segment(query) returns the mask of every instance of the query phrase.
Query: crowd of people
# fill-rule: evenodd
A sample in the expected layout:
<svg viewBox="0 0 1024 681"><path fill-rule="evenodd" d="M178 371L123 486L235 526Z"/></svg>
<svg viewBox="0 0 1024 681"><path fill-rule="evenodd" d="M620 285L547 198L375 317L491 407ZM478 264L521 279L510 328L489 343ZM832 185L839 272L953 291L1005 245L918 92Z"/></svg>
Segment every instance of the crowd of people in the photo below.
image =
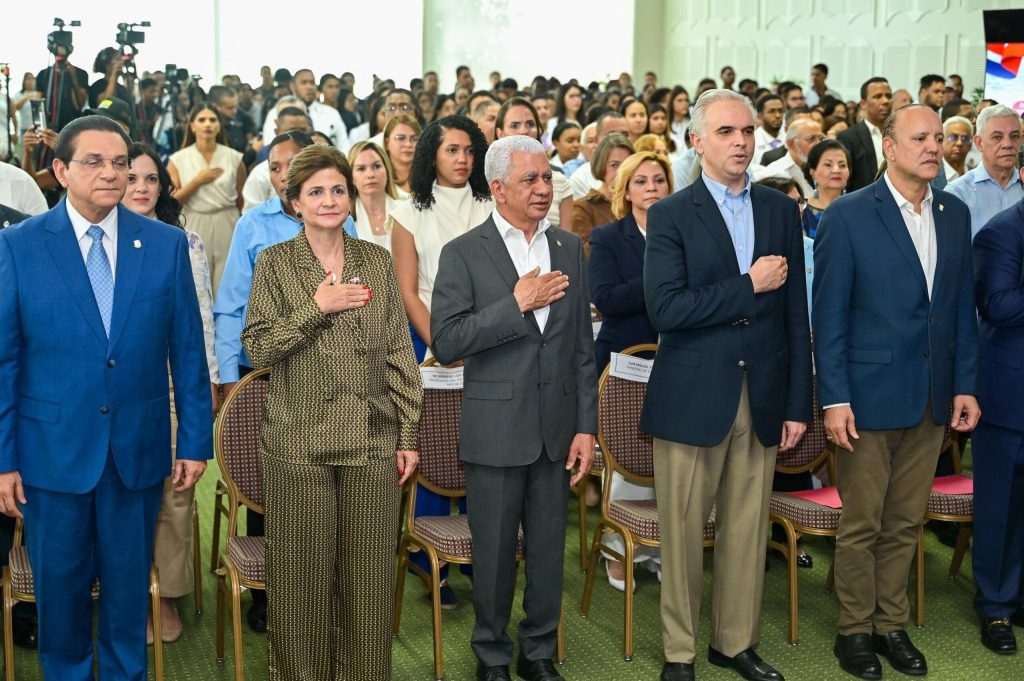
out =
<svg viewBox="0 0 1024 681"><path fill-rule="evenodd" d="M352 75L262 67L256 87L231 74L208 90L154 70L128 89L117 80L118 53L97 54L94 84L67 62L25 78L8 116L19 164L0 164L0 424L0 512L24 519L38 606L16 608L15 643L38 649L44 675L62 679L93 666L91 580L120 584L101 597L98 653L101 678L145 678L149 559L162 576L161 632L168 643L182 635L174 600L190 592L192 490L213 453L211 420L244 376L271 367L260 441L265 516L248 511L247 533L266 537L266 591L253 590L247 624L267 636L270 678L391 679L392 574L402 488L416 470L422 387L417 365L428 359L464 369L461 445L473 555L474 650L479 680L509 679L514 645L507 631L515 588L518 527L525 534L526 588L515 671L523 679L562 679L553 664L560 608L569 485L590 480L583 502L593 505L602 491L587 474L595 456L598 377L616 353L639 343L658 343L639 427L654 438L654 488L611 476L610 499L657 500L662 546L635 553L662 581L663 681L693 680L700 616L704 525L716 505L710 662L760 681L784 678L757 654L771 490L808 490L814 479L775 473L776 454L797 447L811 419L813 383L835 451L842 512L834 554L839 620L834 652L842 669L861 679L882 678L879 655L904 674L926 674L928 663L907 635L909 572L947 426L972 442L976 488L974 563L981 641L996 654L1016 653L1014 626L1024 626L1021 380L1024 238L1020 115L994 100L967 101L959 76L924 75L916 98L874 75L848 100L829 87L827 65L813 65L808 85L739 80L730 66L690 90L624 74L603 84L537 76L526 87L495 72L482 90L462 65L449 94L432 70L403 87L379 78L361 101ZM415 516L448 515L451 500L422 486L416 492ZM605 557L610 587L631 590L622 562ZM45 127L33 124L30 102L43 97L51 114ZM458 607L444 565L438 607ZM410 557L429 572L424 551ZM603 321L594 335L591 305Z"/></svg>

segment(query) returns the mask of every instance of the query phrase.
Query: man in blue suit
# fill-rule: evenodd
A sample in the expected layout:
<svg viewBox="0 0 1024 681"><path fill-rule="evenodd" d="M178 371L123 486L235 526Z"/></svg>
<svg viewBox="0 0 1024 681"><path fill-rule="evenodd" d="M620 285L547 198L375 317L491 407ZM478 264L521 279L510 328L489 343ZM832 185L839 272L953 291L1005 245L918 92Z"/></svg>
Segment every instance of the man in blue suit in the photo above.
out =
<svg viewBox="0 0 1024 681"><path fill-rule="evenodd" d="M755 113L747 98L726 89L705 92L691 111L690 136L702 159L703 173L691 186L653 205L648 212L646 255L643 276L647 312L660 338L639 427L654 437L654 465L662 547L661 611L665 659L661 681L693 681L703 579L703 530L714 502L717 506L709 662L733 669L750 681L782 681L782 675L757 656L770 496L777 450L795 447L811 417L812 375L800 222L797 204L782 193L751 183L746 171L754 152Z"/></svg>
<svg viewBox="0 0 1024 681"><path fill-rule="evenodd" d="M975 605L980 619L983 645L1000 654L1016 653L1016 639L1011 625L1024 626L1024 469L1024 295L1024 200L994 216L974 238L975 294L981 320L978 373L978 396L984 415L972 438L975 494L974 574L977 586ZM1020 172L1024 182L1024 168Z"/></svg>
<svg viewBox="0 0 1024 681"><path fill-rule="evenodd" d="M201 321L184 232L125 210L119 203L127 188L129 140L116 123L105 117L87 116L69 123L62 131L55 150L54 170L68 197L47 213L0 231L0 389L0 512L24 518L39 614L39 653L44 676L51 681L79 681L92 678L92 585L98 576L103 586L99 605L98 652L99 676L105 680L142 681L146 676L146 626L148 579L163 481L171 471L170 414L167 367L170 362L178 414L177 461L173 474L179 492L191 487L201 477L212 449L211 400Z"/></svg>
<svg viewBox="0 0 1024 681"><path fill-rule="evenodd" d="M904 628L909 616L907 582L951 405L953 430L972 431L981 413L974 395L978 336L974 304L969 212L960 200L928 184L942 169L942 129L937 113L920 104L906 106L891 114L883 126L883 151L889 168L880 180L834 202L822 217L814 245L813 322L818 383L827 437L837 444L838 490L843 503L835 556L835 585L840 607L835 653L843 669L859 678L878 679L883 674L876 652L886 656L896 670L916 676L928 672L924 656L913 646Z"/></svg>

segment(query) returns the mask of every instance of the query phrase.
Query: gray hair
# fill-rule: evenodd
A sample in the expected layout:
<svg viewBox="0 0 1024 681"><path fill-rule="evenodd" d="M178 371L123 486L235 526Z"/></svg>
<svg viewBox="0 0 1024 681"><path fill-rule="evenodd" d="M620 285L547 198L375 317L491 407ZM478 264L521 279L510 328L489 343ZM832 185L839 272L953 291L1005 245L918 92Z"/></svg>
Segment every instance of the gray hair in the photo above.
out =
<svg viewBox="0 0 1024 681"><path fill-rule="evenodd" d="M1012 118L1019 123L1020 117L1015 111L1007 106L999 104L995 104L987 107L980 112L977 117L977 128L976 126L977 135L983 136L989 119L996 118Z"/></svg>
<svg viewBox="0 0 1024 681"><path fill-rule="evenodd" d="M961 124L967 126L969 133L973 138L974 132L974 126L968 118L961 116L952 116L943 123L943 133L948 132L948 128L953 124Z"/></svg>
<svg viewBox="0 0 1024 681"><path fill-rule="evenodd" d="M703 137L705 132L706 118L706 111L709 106L716 102L730 100L743 103L750 112L753 125L757 115L755 110L748 97L732 90L720 89L710 89L703 93L691 109L690 116L689 131L699 137Z"/></svg>
<svg viewBox="0 0 1024 681"><path fill-rule="evenodd" d="M275 114L279 113L282 109L292 106L303 109L305 111L309 110L306 104L302 99L294 95L285 95L275 102Z"/></svg>
<svg viewBox="0 0 1024 681"><path fill-rule="evenodd" d="M488 148L484 161L484 172L488 184L496 179L503 184L507 184L512 165L512 154L517 153L535 153L544 155L544 146L534 138L524 135L513 135L496 139Z"/></svg>

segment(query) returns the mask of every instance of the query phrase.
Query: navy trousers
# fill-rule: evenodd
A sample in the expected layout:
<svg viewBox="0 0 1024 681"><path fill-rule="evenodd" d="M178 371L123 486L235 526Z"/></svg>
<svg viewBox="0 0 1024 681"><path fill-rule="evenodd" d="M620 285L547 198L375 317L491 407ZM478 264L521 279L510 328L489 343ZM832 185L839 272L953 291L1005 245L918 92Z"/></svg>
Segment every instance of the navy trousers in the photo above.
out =
<svg viewBox="0 0 1024 681"><path fill-rule="evenodd" d="M149 597L148 588L156 522L162 496L163 482L136 492L126 488L110 455L97 486L86 494L71 494L25 486L26 505L22 505L29 556L32 565L38 610L40 665L47 681L84 681L93 679L93 654L92 625L94 607L91 591L95 577L101 580L97 645L99 677L105 681L145 681L147 674L146 623Z"/></svg>
<svg viewBox="0 0 1024 681"><path fill-rule="evenodd" d="M1005 618L1024 605L1024 576L1021 569L1024 556L1024 432L1003 428L981 421L972 435L974 475L974 528L973 569L977 587L975 606L980 618Z"/></svg>

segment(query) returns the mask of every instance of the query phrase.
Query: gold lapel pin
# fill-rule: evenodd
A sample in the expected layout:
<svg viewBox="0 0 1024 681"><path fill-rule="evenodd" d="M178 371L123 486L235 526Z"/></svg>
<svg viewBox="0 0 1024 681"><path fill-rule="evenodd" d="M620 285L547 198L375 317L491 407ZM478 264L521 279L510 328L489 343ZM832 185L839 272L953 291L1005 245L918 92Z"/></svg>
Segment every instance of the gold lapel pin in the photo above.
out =
<svg viewBox="0 0 1024 681"><path fill-rule="evenodd" d="M133 244L135 249L141 249L142 245L141 241L139 240L134 240Z"/></svg>
<svg viewBox="0 0 1024 681"><path fill-rule="evenodd" d="M939 210L941 213L944 209L944 205L943 204L939 204Z"/></svg>

